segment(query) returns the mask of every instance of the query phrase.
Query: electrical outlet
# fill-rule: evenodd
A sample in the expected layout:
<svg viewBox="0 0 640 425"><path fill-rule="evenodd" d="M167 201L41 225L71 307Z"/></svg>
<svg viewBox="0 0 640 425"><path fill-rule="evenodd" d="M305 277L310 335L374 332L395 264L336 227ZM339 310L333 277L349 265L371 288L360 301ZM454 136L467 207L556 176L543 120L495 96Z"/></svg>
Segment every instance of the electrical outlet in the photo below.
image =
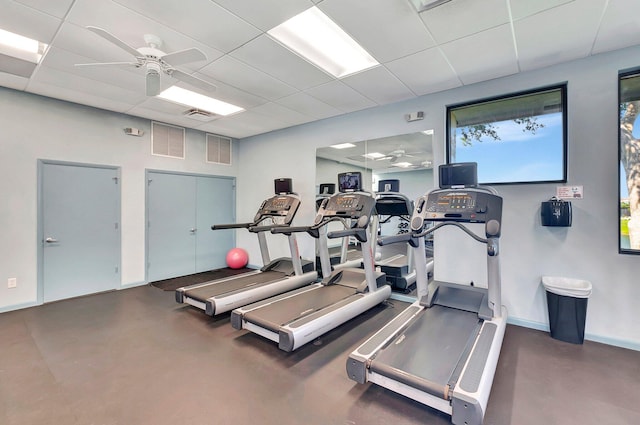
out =
<svg viewBox="0 0 640 425"><path fill-rule="evenodd" d="M8 281L8 288L16 288L17 286L17 278L9 278Z"/></svg>

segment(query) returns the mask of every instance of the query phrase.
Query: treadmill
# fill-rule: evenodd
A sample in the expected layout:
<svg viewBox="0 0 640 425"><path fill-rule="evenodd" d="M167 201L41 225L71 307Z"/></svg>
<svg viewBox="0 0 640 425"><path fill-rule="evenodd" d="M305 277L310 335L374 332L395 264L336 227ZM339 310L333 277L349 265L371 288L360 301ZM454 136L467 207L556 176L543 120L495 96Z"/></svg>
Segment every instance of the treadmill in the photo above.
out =
<svg viewBox="0 0 640 425"><path fill-rule="evenodd" d="M399 180L395 179L391 180L379 180L379 190L376 194L376 208L381 229L383 225L389 223L396 217L401 224L408 225L413 209L413 202L404 195L399 192ZM415 268L413 266L413 251L407 243L405 254L399 253L389 256L381 255L382 259L376 261L376 265L381 271L385 273L387 281L392 287L396 291L407 293L415 288L416 276ZM428 264L428 272L431 273L433 269L433 259L430 258ZM399 231L406 234L409 231L403 230Z"/></svg>
<svg viewBox="0 0 640 425"><path fill-rule="evenodd" d="M357 182L350 179L342 179L341 191L322 201L313 226L274 228L272 233L283 233L306 232L319 240L324 279L320 282L266 300L232 310L231 323L235 329L246 329L278 343L280 349L291 352L329 331L386 300L391 294L391 287L386 284L384 274L375 270L368 227L375 208L375 201L371 194L359 191L361 178L357 178ZM331 272L326 238L353 237L363 244L364 268L346 268ZM327 233L327 225L334 220L345 224L345 229Z"/></svg>
<svg viewBox="0 0 640 425"><path fill-rule="evenodd" d="M291 179L275 179L276 195L265 200L261 205L252 222L244 223L213 225L212 230L245 228L258 236L264 266L260 270L179 288L175 292L176 303L186 303L205 311L207 315L214 316L257 301L301 287L315 281L318 277L312 261L301 260L294 234L288 235L291 258L270 259L265 233L276 227L290 226L300 204L299 196L291 192Z"/></svg>
<svg viewBox="0 0 640 425"><path fill-rule="evenodd" d="M459 175L473 174L475 180L475 162L441 166L440 175L441 189L435 190L417 199L411 220L411 232L407 235L399 235L381 239L382 244L404 241L410 243L415 251L418 299L395 318L351 353L345 365L349 378L359 383L372 382L451 415L453 424L482 424L505 331L507 316L506 308L501 305L501 287L499 261L499 241L501 229L502 199L490 188L481 188L468 181L456 181ZM437 281L427 284L426 262L424 257L424 236L445 226L456 226L475 240L487 246L487 288ZM484 223L485 237L477 235L464 223ZM459 252L444 258L438 261L450 259L462 263ZM434 222L435 226L425 229L427 222Z"/></svg>

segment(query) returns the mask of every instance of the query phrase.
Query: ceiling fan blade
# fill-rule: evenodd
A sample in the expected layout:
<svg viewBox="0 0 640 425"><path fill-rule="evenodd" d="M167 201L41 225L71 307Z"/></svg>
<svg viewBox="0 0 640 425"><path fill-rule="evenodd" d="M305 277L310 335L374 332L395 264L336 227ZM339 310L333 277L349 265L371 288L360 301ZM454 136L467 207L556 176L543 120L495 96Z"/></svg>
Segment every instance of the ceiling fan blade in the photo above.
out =
<svg viewBox="0 0 640 425"><path fill-rule="evenodd" d="M176 69L171 69L167 71L169 75L177 79L208 92L212 92L217 90L217 87L201 79Z"/></svg>
<svg viewBox="0 0 640 425"><path fill-rule="evenodd" d="M89 66L107 66L112 67L127 68L132 66L135 67L140 67L140 64L136 62L109 62L105 63L88 63L74 64L74 66L82 67Z"/></svg>
<svg viewBox="0 0 640 425"><path fill-rule="evenodd" d="M136 49L118 38L104 29L92 26L87 26L86 28L96 34L124 50L136 57L142 56L140 52Z"/></svg>
<svg viewBox="0 0 640 425"><path fill-rule="evenodd" d="M207 56L203 52L196 48L190 48L183 50L174 52L162 56L161 59L167 63L173 66L180 65L192 62L207 60Z"/></svg>

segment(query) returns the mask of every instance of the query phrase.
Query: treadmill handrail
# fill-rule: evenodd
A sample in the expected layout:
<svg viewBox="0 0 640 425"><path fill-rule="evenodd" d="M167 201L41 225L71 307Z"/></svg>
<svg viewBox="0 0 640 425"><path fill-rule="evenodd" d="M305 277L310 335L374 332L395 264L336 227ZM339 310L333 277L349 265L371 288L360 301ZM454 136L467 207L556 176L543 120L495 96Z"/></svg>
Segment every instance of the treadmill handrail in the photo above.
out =
<svg viewBox="0 0 640 425"><path fill-rule="evenodd" d="M243 223L221 224L212 225L210 230L216 230L233 229L244 228L248 228L253 225L255 225L255 223L252 222L248 223Z"/></svg>
<svg viewBox="0 0 640 425"><path fill-rule="evenodd" d="M367 241L366 229L358 228L352 228L350 229L332 231L327 233L327 237L331 239L340 238L351 236L355 236L358 241L363 242Z"/></svg>
<svg viewBox="0 0 640 425"><path fill-rule="evenodd" d="M255 233L270 231L275 228L280 228L278 227L286 228L289 226L285 224L272 224L270 225L264 225L260 226L254 225L249 226L248 229L250 232Z"/></svg>
<svg viewBox="0 0 640 425"><path fill-rule="evenodd" d="M470 236L477 241L481 243L488 243L488 239L479 236L462 224L457 222L448 221L446 222L442 222L435 225L421 232L412 234L413 237L417 238L426 236L445 226L451 225L459 228Z"/></svg>

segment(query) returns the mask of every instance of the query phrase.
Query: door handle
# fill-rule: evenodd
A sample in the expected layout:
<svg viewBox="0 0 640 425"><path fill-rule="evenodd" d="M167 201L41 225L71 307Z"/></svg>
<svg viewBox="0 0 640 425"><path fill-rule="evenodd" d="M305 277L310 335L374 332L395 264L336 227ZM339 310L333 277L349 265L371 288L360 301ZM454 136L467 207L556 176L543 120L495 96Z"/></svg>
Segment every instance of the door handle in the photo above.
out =
<svg viewBox="0 0 640 425"><path fill-rule="evenodd" d="M52 237L47 237L45 240L46 243L57 243L60 242L56 239Z"/></svg>
<svg viewBox="0 0 640 425"><path fill-rule="evenodd" d="M190 230L190 234L191 233L193 234L197 232L197 229L195 228L191 228Z"/></svg>

